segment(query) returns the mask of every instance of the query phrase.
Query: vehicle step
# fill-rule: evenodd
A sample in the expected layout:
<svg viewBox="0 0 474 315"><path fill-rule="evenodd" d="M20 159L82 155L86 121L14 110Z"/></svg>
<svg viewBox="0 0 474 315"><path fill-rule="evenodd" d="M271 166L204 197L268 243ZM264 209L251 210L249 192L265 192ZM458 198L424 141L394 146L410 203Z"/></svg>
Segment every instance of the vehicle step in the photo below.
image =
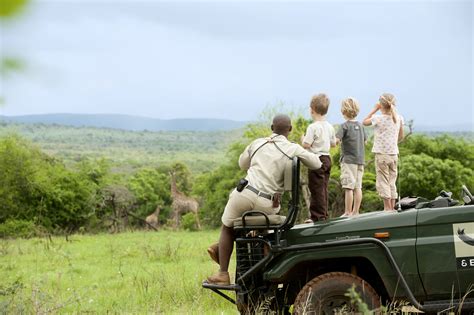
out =
<svg viewBox="0 0 474 315"><path fill-rule="evenodd" d="M240 286L239 286L235 284L226 285L222 285L212 284L205 281L201 284L203 288L220 290L237 291L240 289Z"/></svg>

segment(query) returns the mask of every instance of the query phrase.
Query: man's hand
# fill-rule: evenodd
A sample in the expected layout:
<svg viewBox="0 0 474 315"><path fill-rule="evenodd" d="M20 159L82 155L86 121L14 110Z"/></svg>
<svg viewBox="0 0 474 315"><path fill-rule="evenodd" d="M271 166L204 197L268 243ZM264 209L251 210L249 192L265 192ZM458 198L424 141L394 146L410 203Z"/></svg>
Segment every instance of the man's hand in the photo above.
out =
<svg viewBox="0 0 474 315"><path fill-rule="evenodd" d="M303 134L300 139L300 143L304 144L303 143L305 135Z"/></svg>

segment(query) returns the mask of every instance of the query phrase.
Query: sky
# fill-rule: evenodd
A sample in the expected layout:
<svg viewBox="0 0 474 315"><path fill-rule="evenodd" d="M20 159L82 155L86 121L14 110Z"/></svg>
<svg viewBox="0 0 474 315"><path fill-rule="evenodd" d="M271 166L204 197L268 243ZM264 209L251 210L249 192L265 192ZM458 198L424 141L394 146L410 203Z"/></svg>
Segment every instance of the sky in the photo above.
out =
<svg viewBox="0 0 474 315"><path fill-rule="evenodd" d="M320 92L326 93L331 100L328 120L335 123L341 122L340 105L343 98L351 96L359 100L361 107L359 119L363 119L384 91L396 95L399 112L407 119L414 119L415 125L468 125L474 132L473 93L473 24L474 6L471 1L209 1L180 1L45 0L33 1L22 15L12 21L2 23L0 35L1 56L13 56L24 61L24 70L2 78L0 88L6 102L0 109L0 115L17 115L51 113L120 113L165 119L182 118L219 118L246 121L257 119L265 109L283 103L283 110L296 110L309 117L308 108L311 97Z"/></svg>

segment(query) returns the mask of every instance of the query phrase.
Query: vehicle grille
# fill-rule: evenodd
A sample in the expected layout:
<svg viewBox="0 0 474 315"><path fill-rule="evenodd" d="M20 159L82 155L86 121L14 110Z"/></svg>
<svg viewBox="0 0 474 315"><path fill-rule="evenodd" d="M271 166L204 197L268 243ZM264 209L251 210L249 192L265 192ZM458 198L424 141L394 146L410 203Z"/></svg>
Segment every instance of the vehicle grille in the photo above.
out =
<svg viewBox="0 0 474 315"><path fill-rule="evenodd" d="M260 239L255 238L251 239L236 239L236 253L237 259L236 279L240 278L243 274L249 270L264 258L264 242Z"/></svg>

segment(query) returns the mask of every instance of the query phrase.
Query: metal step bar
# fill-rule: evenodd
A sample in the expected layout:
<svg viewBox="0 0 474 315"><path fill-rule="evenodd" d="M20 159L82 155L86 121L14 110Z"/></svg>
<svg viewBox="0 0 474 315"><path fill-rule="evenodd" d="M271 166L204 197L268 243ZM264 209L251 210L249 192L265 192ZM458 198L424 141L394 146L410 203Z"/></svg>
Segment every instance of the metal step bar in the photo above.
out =
<svg viewBox="0 0 474 315"><path fill-rule="evenodd" d="M227 295L220 291L220 290L231 291L240 291L240 286L236 285L237 284L223 285L218 285L209 283L205 281L202 283L202 287L211 290L227 300L236 305L236 301Z"/></svg>

